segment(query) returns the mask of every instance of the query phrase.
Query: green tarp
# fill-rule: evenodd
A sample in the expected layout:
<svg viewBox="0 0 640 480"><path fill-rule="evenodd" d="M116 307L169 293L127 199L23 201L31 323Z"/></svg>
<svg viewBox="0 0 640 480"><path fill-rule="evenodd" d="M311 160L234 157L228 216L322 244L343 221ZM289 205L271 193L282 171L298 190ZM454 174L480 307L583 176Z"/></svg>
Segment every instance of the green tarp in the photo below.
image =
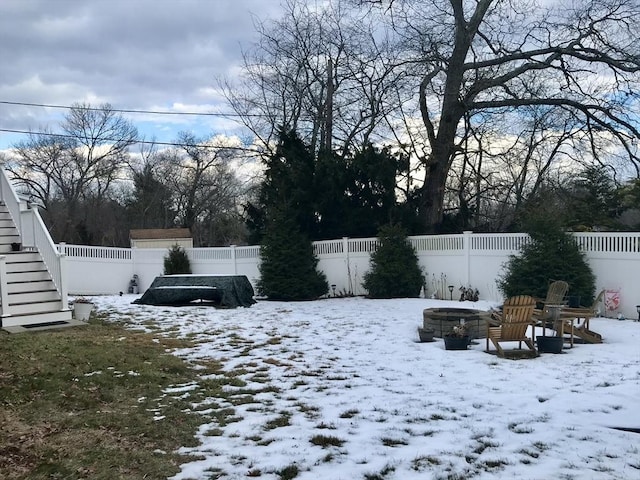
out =
<svg viewBox="0 0 640 480"><path fill-rule="evenodd" d="M133 303L137 304L171 306L181 306L195 304L208 304L224 308L235 308L239 306L248 307L255 303L253 287L245 275L163 275L155 278L153 282L141 298L137 299Z"/></svg>

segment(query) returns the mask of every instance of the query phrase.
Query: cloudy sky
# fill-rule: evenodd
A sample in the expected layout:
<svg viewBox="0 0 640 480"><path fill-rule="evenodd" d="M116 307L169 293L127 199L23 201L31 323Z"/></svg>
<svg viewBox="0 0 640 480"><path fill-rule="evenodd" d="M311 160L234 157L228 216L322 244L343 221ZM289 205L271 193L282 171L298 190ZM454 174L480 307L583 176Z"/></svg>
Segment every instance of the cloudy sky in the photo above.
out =
<svg viewBox="0 0 640 480"><path fill-rule="evenodd" d="M217 78L237 73L242 51L256 39L253 21L279 17L281 10L279 0L1 0L0 8L0 130L38 130L48 126L54 131L65 109L18 105L12 103L22 103L67 106L81 101L97 105L107 102L117 109L187 112L230 112L217 88ZM197 133L238 133L238 124L228 119L216 117L172 116L126 114L146 138L154 136L157 141L173 141L178 130L191 130ZM0 131L0 149L26 136Z"/></svg>

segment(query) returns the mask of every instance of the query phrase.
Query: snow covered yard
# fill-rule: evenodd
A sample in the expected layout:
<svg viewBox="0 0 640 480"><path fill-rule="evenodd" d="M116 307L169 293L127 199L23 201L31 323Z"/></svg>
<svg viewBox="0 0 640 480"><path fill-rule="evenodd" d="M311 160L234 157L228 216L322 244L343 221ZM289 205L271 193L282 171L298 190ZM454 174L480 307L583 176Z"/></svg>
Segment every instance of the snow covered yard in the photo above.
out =
<svg viewBox="0 0 640 480"><path fill-rule="evenodd" d="M591 320L591 329L603 335L605 344L579 344L559 355L543 354L536 359L508 360L484 353L485 339L478 340L466 351L445 351L443 342L419 343L417 333L424 308L450 306L488 310L489 302L455 302L420 299L375 300L351 298L292 303L262 301L249 308L218 310L208 307L158 307L130 304L135 296L94 297L98 310L134 328L195 340L195 347L175 352L195 365L219 360L222 370L217 376L234 376L232 395L225 399L213 398L193 403L194 414L202 415L204 423L197 434L200 446L184 450L195 458L174 479L240 478L285 479L508 479L621 479L640 478L640 434L618 430L610 427L640 428L640 323L601 318ZM167 395L192 395L205 385L176 385ZM216 375L203 375L203 382L215 380ZM159 419L158 428L172 428Z"/></svg>

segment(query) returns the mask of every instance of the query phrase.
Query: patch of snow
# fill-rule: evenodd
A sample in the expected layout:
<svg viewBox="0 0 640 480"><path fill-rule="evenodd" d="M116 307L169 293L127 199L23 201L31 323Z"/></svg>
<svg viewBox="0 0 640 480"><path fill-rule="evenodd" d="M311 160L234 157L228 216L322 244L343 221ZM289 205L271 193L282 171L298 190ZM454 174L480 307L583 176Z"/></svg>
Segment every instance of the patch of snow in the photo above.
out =
<svg viewBox="0 0 640 480"><path fill-rule="evenodd" d="M260 389L249 401L234 406L224 399L210 397L192 408L209 407L212 412L233 407L235 421L222 426L212 419L195 433L199 446L179 449L197 459L183 465L174 479L207 478L207 469L222 469L225 479L245 479L250 471L260 471L262 480L279 479L277 472L294 463L299 469L298 480L349 479L385 474L384 479L466 478L485 479L519 478L536 479L558 478L611 479L640 478L640 450L637 433L617 430L611 427L640 428L640 323L606 318L592 318L590 328L604 336L603 344L578 344L558 355L545 354L533 359L511 360L484 353L485 339L478 339L465 351L446 351L442 340L419 344L417 334L424 308L453 307L487 310L495 305L487 302L465 302L418 299L377 300L349 298L290 303L261 301L249 308L225 309L197 306L169 308L130 304L132 296L95 297L96 308L140 331L152 322L163 333L193 340L194 346L173 352L191 363L218 361L225 372L237 371L248 385L227 390ZM343 440L342 446L320 446L310 441L317 435ZM182 393L199 389L197 382L170 388L165 393ZM286 414L289 422L274 429L268 422ZM216 428L220 435L206 435Z"/></svg>

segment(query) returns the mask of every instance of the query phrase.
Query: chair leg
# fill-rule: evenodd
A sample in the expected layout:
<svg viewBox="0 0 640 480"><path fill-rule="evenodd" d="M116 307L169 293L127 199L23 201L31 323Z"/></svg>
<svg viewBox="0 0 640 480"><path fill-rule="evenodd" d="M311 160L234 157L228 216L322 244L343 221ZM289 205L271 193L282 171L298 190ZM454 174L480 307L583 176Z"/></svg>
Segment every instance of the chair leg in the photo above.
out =
<svg viewBox="0 0 640 480"><path fill-rule="evenodd" d="M537 353L536 349L532 340L528 339L525 342L529 349L536 353Z"/></svg>

